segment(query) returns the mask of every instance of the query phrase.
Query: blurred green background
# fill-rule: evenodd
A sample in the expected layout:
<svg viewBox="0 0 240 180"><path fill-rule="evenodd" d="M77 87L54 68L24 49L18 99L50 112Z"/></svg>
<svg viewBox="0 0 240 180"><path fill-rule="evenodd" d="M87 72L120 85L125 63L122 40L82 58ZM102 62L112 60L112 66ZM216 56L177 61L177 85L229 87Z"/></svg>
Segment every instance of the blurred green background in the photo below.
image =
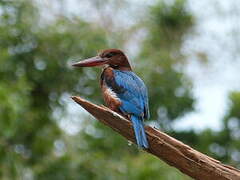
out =
<svg viewBox="0 0 240 180"><path fill-rule="evenodd" d="M219 119L219 128L206 127L197 131L198 127L181 129L173 125L178 122L184 126L181 119L197 111L196 105L199 99L194 93L194 89L199 80L191 76L189 69L194 72L201 68L200 74L207 73L210 67L215 67L214 63L220 61L211 61L212 54L206 52L199 47L197 42L201 40L199 24L202 20L194 13L194 1L174 0L145 1L91 0L60 1L20 0L0 0L0 179L6 180L21 179L25 180L40 179L79 180L92 179L102 180L129 179L139 179L186 180L190 178L156 158L144 152L140 151L112 130L96 121L70 99L70 95L79 95L95 103L103 103L99 88L99 77L101 70L97 68L73 69L70 64L75 60L93 56L100 50L108 48L120 48L126 52L136 73L144 80L149 90L151 119L145 123L156 127L200 151L234 167L240 167L240 129L240 92L235 88L227 93L226 109ZM220 5L208 2L204 3L213 8L215 21L228 24L226 17L230 17L231 21L239 28L239 24L234 18L239 9L232 1L223 6L229 6L233 8L228 11L223 10ZM234 61L228 59L223 66L228 68L228 64L239 67L237 50L239 50L239 31L235 28L230 33L232 44L227 47L225 41L221 42L223 46L220 52L228 51L233 54ZM209 12L209 7L198 5L202 12ZM217 42L202 41L206 47ZM237 72L229 71L233 77L239 76ZM187 46L190 50L186 51L186 42L196 42ZM221 26L214 24L212 26L219 30ZM195 63L191 59L194 53ZM222 55L215 53L221 59ZM220 67L218 71L223 72Z"/></svg>

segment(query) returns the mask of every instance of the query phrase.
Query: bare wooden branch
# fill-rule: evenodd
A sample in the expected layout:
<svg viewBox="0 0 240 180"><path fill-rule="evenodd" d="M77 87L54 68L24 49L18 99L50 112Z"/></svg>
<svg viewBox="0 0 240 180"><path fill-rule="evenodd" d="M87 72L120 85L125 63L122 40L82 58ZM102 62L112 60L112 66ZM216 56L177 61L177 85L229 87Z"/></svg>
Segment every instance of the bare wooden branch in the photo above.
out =
<svg viewBox="0 0 240 180"><path fill-rule="evenodd" d="M222 163L206 155L199 152L179 141L158 130L148 126L145 127L145 128L150 147L150 148L146 151L156 156L170 165L178 169L185 174L189 175L195 179L204 180L240 180L240 170L230 166L222 164ZM72 99L80 105L101 122L110 127L116 131L127 139L135 143L135 139L133 131L131 122L106 107L93 104L77 96L73 96Z"/></svg>

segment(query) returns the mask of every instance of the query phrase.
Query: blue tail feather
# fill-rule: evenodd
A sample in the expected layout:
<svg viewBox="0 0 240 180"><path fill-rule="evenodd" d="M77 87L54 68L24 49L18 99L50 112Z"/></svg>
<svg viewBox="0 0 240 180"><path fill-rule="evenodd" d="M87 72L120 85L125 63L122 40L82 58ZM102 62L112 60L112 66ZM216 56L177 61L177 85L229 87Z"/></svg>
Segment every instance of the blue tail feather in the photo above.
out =
<svg viewBox="0 0 240 180"><path fill-rule="evenodd" d="M132 124L133 122L133 127L137 143L139 147L143 148L147 148L149 147L147 139L145 132L145 131L142 119L133 115L131 117Z"/></svg>
<svg viewBox="0 0 240 180"><path fill-rule="evenodd" d="M143 147L148 148L149 146L146 135L143 122L144 121L140 120L141 134L142 139Z"/></svg>

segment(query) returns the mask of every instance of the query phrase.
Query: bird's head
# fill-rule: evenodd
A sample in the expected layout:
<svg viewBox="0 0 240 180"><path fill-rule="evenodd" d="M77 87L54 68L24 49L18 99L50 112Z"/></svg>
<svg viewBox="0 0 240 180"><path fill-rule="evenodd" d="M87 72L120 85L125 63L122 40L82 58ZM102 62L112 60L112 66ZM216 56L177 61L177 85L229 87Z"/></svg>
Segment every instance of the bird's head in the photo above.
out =
<svg viewBox="0 0 240 180"><path fill-rule="evenodd" d="M127 70L130 71L131 69L131 67L126 56L125 55L121 50L115 49L107 49L98 54L97 56L86 59L73 64L73 66L78 67L89 67L98 66L107 65L115 69L123 70Z"/></svg>

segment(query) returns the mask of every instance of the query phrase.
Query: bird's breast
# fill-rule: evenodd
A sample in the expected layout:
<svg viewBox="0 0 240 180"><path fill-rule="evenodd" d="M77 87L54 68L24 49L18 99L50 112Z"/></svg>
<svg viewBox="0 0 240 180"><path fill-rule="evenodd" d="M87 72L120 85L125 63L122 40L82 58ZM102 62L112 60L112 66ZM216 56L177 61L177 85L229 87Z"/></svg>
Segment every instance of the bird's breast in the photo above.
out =
<svg viewBox="0 0 240 180"><path fill-rule="evenodd" d="M121 106L121 101L118 97L116 92L112 89L114 88L108 86L106 82L107 81L112 81L112 84L114 84L114 73L112 72L112 68L107 68L105 69L104 69L102 74L101 77L101 86L102 92L104 99L105 102L108 107L114 111L119 111L119 106Z"/></svg>

